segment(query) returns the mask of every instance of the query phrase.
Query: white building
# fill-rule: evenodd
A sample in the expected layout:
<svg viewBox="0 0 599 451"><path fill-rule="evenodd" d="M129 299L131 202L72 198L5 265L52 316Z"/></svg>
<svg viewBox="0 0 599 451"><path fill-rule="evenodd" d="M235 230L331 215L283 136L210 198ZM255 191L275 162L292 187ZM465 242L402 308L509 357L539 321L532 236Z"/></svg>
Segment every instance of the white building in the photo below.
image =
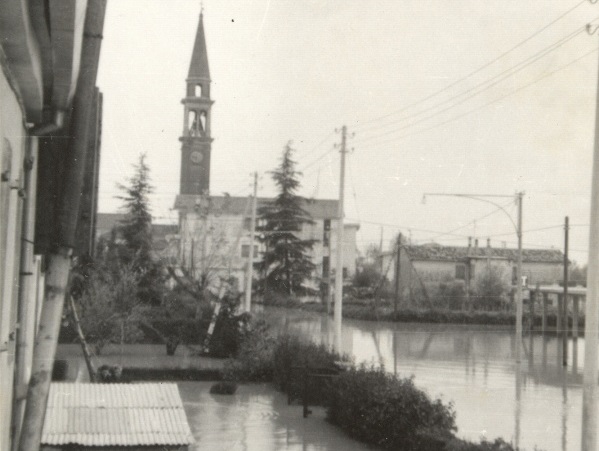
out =
<svg viewBox="0 0 599 451"><path fill-rule="evenodd" d="M178 195L174 208L179 211L180 223L180 234L179 257L182 266L193 269L197 276L209 268L213 274L236 277L240 290L244 283L250 247L251 209L251 197L211 196L209 201L203 201L204 197L192 195ZM335 273L337 264L335 260L338 200L315 199L305 201L304 209L311 215L313 223L304 225L298 237L303 240L316 240L311 253L312 260L316 267L313 277L314 284L327 279L328 267ZM356 233L359 228L357 224L344 224L343 274L345 278L352 277L355 272L356 258ZM254 261L260 261L264 249L256 239L255 244ZM273 199L265 198L257 198L258 209Z"/></svg>

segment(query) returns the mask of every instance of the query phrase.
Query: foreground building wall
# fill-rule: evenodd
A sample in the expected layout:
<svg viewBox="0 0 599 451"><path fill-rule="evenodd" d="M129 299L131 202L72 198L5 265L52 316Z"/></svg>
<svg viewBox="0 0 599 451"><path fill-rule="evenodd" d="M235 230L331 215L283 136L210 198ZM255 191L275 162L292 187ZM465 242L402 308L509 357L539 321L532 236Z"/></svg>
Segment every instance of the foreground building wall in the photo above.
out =
<svg viewBox="0 0 599 451"><path fill-rule="evenodd" d="M38 202L38 187L46 193L50 183L41 168L42 147L56 135L69 137L69 117L72 113L82 53L83 32L88 4L88 0L63 0L59 2L30 2L19 0L5 0L0 10L0 364L0 450L17 449L32 367L34 345L44 292L46 256L54 244L51 234L47 234L47 241L42 248L34 236L50 229L56 218L47 203L43 203L43 222L36 222L36 209ZM66 164L65 152L67 139L50 158L60 154L59 168ZM56 200L61 198L62 193L59 189L49 194ZM98 139L91 152L96 155L99 148ZM91 212L96 208L93 204L86 215L93 221ZM90 247L88 242L81 245L82 249ZM92 188L89 198L96 198Z"/></svg>

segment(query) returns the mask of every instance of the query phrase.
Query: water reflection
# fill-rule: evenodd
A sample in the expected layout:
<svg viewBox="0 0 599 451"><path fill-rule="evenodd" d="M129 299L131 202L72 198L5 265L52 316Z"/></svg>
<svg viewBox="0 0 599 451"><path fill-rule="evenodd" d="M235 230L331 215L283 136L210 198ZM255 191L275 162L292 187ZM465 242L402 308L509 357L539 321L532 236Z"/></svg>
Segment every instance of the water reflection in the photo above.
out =
<svg viewBox="0 0 599 451"><path fill-rule="evenodd" d="M391 372L400 376L415 376L417 384L434 396L441 396L446 401L454 401L460 435L470 439L502 437L531 451L536 444L540 449L553 450L580 449L581 408L582 404L582 375L579 368L578 355L584 351L584 339L569 340L568 367L562 365L562 343L559 337L536 334L526 335L522 341L522 362L519 366L514 363L516 351L514 335L511 330L474 326L444 325L398 324L352 321L344 321L342 333L342 345L344 352L352 353L357 362L382 363ZM272 321L279 324L284 316L288 318L288 328L323 343L328 340L330 327L326 319L297 312L269 311Z"/></svg>

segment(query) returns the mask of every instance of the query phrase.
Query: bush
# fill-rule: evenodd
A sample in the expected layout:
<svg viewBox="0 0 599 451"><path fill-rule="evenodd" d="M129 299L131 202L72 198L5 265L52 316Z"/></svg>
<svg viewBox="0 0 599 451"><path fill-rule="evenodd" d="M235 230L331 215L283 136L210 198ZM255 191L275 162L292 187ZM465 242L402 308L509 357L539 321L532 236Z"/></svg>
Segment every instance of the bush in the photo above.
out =
<svg viewBox="0 0 599 451"><path fill-rule="evenodd" d="M210 391L211 394L231 395L235 393L237 389L237 384L233 382L227 381L218 382L211 386Z"/></svg>
<svg viewBox="0 0 599 451"><path fill-rule="evenodd" d="M310 384L310 405L327 405L327 416L330 421L344 430L353 438L388 449L407 451L517 451L510 444L500 439L490 442L474 443L456 438L455 412L452 404L444 404L438 399L432 399L424 392L415 386L412 378L401 379L385 372L384 368L367 367L363 365L359 367L350 366L349 370L339 373L332 384L325 382L334 380L326 378L317 384ZM281 335L275 339L264 320L250 322L244 334L236 360L228 361L224 372L225 381L273 382L277 388L288 394L290 400L301 398L306 379L302 372L304 367L331 369L336 367L335 362L347 359L321 345L317 345L293 335Z"/></svg>
<svg viewBox="0 0 599 451"><path fill-rule="evenodd" d="M287 393L290 399L301 399L301 394L303 390L303 380L302 371L313 369L334 370L336 361L349 360L329 350L323 345L317 345L294 335L281 335L277 341L273 354L273 382L277 388ZM325 384L312 386L310 391L315 400L319 400L321 404L326 401L328 391Z"/></svg>
<svg viewBox="0 0 599 451"><path fill-rule="evenodd" d="M337 379L331 392L328 413L329 420L343 429L354 438L389 449L414 450L422 451L442 449L445 442L453 438L453 434L456 430L454 409L452 405L444 405L439 399L431 400L427 394L415 387L412 379L400 379L385 372L383 368L360 366L341 374Z"/></svg>
<svg viewBox="0 0 599 451"><path fill-rule="evenodd" d="M247 324L241 338L236 358L229 360L225 365L223 379L244 382L272 382L273 374L275 340L270 332L269 327L265 321L261 320L252 320Z"/></svg>
<svg viewBox="0 0 599 451"><path fill-rule="evenodd" d="M515 448L509 443L499 438L492 442L483 440L479 443L470 442L456 438L447 442L443 451L518 451L519 448Z"/></svg>

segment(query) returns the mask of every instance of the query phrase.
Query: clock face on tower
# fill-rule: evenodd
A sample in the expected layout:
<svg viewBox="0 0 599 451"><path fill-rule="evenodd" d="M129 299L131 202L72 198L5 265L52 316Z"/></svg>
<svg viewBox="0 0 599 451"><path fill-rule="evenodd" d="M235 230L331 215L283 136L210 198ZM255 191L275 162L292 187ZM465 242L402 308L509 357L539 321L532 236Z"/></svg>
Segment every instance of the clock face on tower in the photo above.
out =
<svg viewBox="0 0 599 451"><path fill-rule="evenodd" d="M202 161L203 157L202 153L198 151L193 151L192 153L191 151L190 158L191 162L195 164L199 164Z"/></svg>

